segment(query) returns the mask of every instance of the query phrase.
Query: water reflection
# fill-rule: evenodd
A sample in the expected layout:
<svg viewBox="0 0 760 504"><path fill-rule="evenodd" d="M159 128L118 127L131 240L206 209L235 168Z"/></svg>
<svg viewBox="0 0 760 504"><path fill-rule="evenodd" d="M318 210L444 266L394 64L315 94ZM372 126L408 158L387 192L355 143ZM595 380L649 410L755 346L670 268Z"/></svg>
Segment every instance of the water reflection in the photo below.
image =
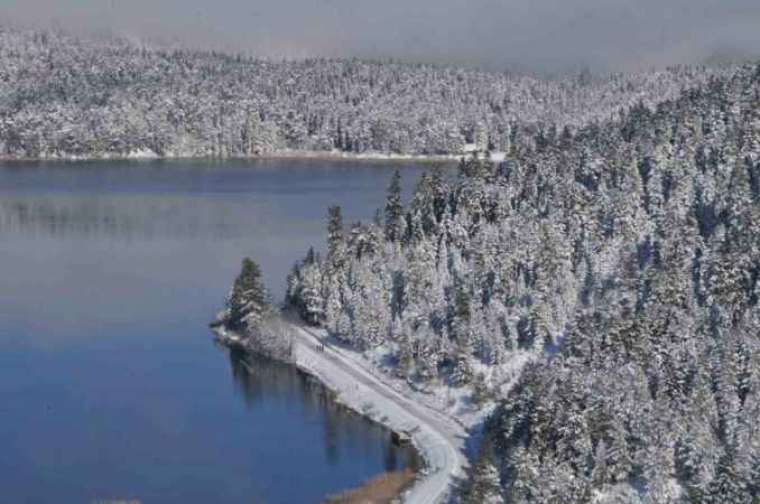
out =
<svg viewBox="0 0 760 504"><path fill-rule="evenodd" d="M150 195L131 196L119 195L105 198L88 196L49 196L43 199L7 198L0 200L0 233L20 233L26 235L47 235L55 237L79 236L85 238L117 238L146 240L163 239L213 239L220 240L238 237L255 226L260 227L263 223L254 216L265 214L260 204L245 202L245 210L235 208L235 202L200 198L192 206L188 206L186 198Z"/></svg>
<svg viewBox="0 0 760 504"><path fill-rule="evenodd" d="M313 378L291 366L258 356L245 354L239 350L228 350L231 371L236 388L249 408L254 409L258 404L273 401L292 402L294 398L298 398L311 421L322 423L326 456L331 465L337 465L346 452L356 457L357 447L360 447L362 456L371 456L376 453L378 447L382 450L385 471L394 471L410 467L418 468L419 460L414 450L408 446L396 446L392 443L390 432L340 405L332 399L329 391Z"/></svg>
<svg viewBox="0 0 760 504"><path fill-rule="evenodd" d="M0 480L0 502L83 503L102 498L131 497L164 504L238 504L256 499L273 504L310 503L408 462L408 455L392 446L385 431L335 406L320 387L288 367L254 359L242 368L240 359L228 361L210 348L207 324L221 304L245 254L258 259L276 300L282 297L285 274L310 245L324 246L325 208L341 201L346 222L371 219L375 209L382 206L391 171L388 166L326 162L234 162L212 163L179 161L175 163L0 163ZM426 166L402 166L406 194ZM236 385L230 387L230 368Z"/></svg>

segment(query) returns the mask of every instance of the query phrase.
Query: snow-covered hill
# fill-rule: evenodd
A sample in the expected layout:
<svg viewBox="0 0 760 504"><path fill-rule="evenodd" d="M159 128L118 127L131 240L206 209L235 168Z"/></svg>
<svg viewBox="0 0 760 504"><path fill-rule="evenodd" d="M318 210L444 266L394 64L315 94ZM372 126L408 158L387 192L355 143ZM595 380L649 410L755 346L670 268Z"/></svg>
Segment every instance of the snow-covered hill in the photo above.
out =
<svg viewBox="0 0 760 504"><path fill-rule="evenodd" d="M83 40L55 32L28 32L0 30L0 157L71 158L238 156L308 152L415 155L458 155L470 148L506 152L519 145L527 145L560 136L565 125L572 130L594 121L603 121L640 103L651 107L728 70L681 67L661 71L590 78L586 75L547 80L525 75L491 73L434 66L348 60L263 61L216 53L159 50L117 39Z"/></svg>

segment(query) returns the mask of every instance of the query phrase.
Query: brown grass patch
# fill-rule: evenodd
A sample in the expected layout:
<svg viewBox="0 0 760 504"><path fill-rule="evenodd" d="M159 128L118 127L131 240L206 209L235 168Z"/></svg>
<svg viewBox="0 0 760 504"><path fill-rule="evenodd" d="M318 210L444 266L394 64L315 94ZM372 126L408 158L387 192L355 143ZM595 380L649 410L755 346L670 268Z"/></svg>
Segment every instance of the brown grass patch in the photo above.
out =
<svg viewBox="0 0 760 504"><path fill-rule="evenodd" d="M350 490L327 498L323 504L391 504L399 498L402 492L411 486L415 480L416 474L413 470L407 469L403 471L385 473L369 481L359 488L354 490Z"/></svg>

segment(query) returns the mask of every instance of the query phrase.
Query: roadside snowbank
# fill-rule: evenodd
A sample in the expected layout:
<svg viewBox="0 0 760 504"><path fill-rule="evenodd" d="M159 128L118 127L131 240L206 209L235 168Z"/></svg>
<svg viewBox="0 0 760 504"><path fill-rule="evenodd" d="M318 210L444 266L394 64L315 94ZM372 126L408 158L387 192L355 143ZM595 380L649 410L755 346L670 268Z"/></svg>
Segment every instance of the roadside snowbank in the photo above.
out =
<svg viewBox="0 0 760 504"><path fill-rule="evenodd" d="M424 390L415 390L409 384L378 366L373 355L364 356L358 352L332 344L324 331L303 326L293 319L289 324L293 337L292 361L298 368L313 376L334 392L338 402L388 428L413 444L426 464L418 481L404 496L404 502L415 504L439 504L448 502L454 489L465 477L468 464L466 445L471 430L481 424L494 405L475 407L469 404L467 391L440 386ZM239 336L220 327L215 327L218 339L229 346L246 346ZM510 376L516 378L529 355L517 355L510 366Z"/></svg>

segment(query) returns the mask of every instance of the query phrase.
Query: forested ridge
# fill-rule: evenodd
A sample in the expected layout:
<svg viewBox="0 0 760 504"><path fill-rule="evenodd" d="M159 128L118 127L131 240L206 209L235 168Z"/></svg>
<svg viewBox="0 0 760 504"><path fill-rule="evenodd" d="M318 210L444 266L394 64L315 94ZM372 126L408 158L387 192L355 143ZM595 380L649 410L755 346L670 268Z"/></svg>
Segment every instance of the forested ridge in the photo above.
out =
<svg viewBox="0 0 760 504"><path fill-rule="evenodd" d="M553 135L538 130L532 141L516 146L503 164L475 158L462 163L457 180L447 180L437 173L422 177L409 203L402 204L397 173L391 181L385 208L373 223L345 225L338 206L329 210L326 254L322 257L311 250L288 277L287 303L346 343L365 350L385 349L396 372L419 384L438 382L472 389L475 402L495 398L501 404L488 421L485 439L461 500L473 503L692 503L751 504L760 500L760 394L760 67L748 65L707 79L702 85L655 106L635 106L620 118ZM515 355L533 355L515 388L502 387Z"/></svg>
<svg viewBox="0 0 760 504"><path fill-rule="evenodd" d="M293 151L398 154L457 154L473 148L505 152L532 142L539 130L551 136L567 127L572 130L591 122L601 122L639 104L651 106L730 70L679 66L667 70L593 77L587 73L557 79L542 79L525 75L485 72L437 66L351 60L270 61L218 53L158 49L116 38L82 39L54 31L24 31L5 29L0 32L0 156L14 158L126 157L133 156L180 157L243 157Z"/></svg>

